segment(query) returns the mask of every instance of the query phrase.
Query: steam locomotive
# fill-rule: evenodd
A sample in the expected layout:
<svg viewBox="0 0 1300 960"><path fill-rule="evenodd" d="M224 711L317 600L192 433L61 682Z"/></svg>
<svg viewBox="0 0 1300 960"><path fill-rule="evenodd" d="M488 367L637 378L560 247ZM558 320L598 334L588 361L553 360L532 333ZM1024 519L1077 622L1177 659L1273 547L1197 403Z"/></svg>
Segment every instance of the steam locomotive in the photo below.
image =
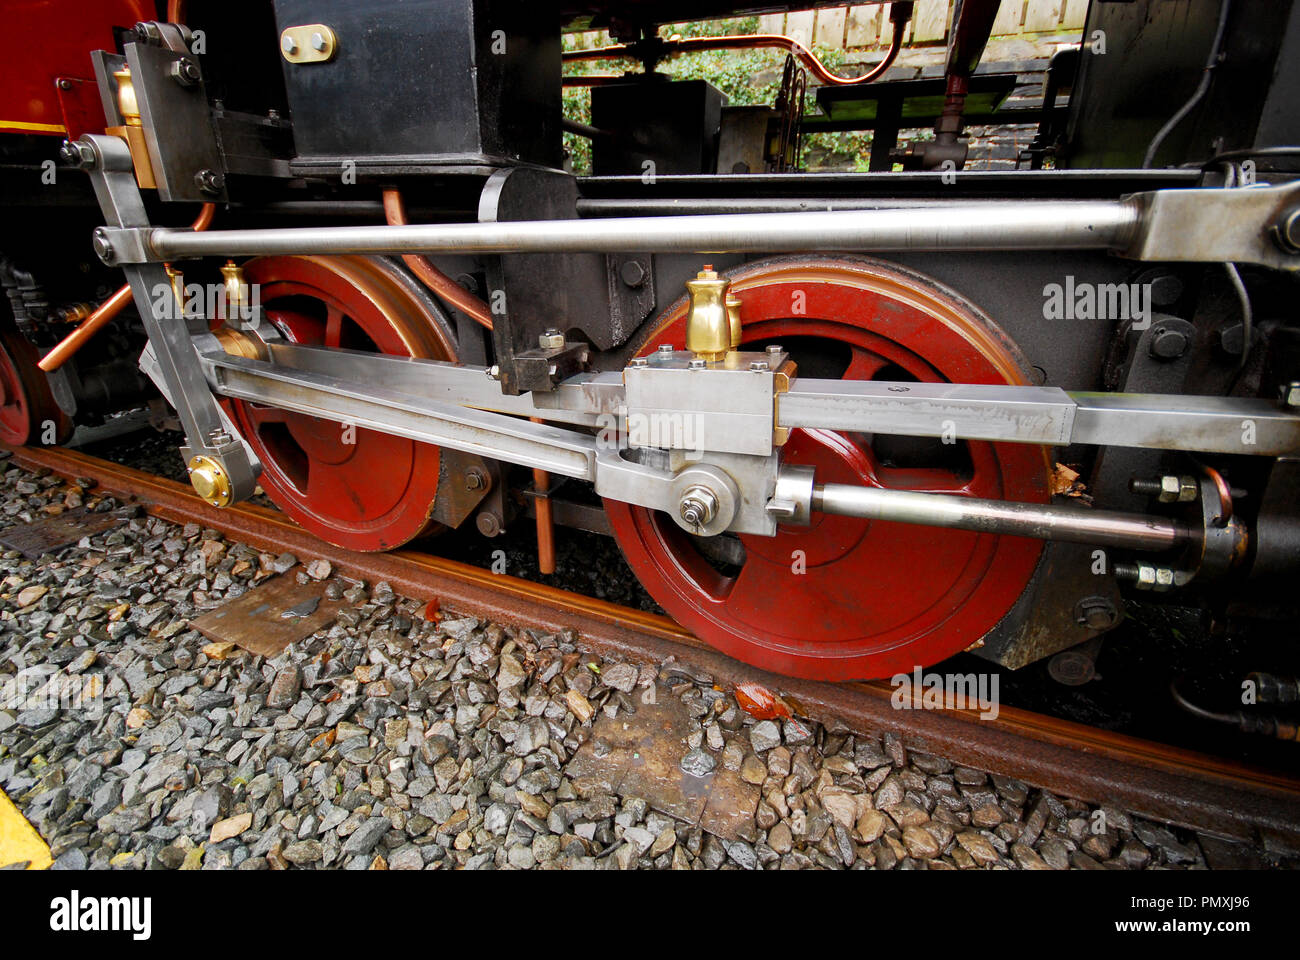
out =
<svg viewBox="0 0 1300 960"><path fill-rule="evenodd" d="M543 569L566 524L610 533L654 600L702 639L741 659L784 674L835 680L887 676L970 650L1011 668L1078 647L1119 625L1127 592L1163 593L1293 623L1300 540L1300 328L1295 270L1300 266L1300 4L1193 0L1093 1L1080 40L1051 57L1040 107L1014 110L1005 102L1016 77L981 68L998 0L957 0L941 76L890 79L913 3L880 4L895 41L866 73L839 75L796 40L776 35L678 37L664 25L782 8L733 0L271 0L253 3L28 0L3 4L14 41L0 69L0 281L0 440L50 444L136 408L179 423L187 472L198 495L221 507L263 491L308 531L352 550L383 550L469 523L486 536L535 522ZM774 103L733 107L711 82L675 79L670 66L684 52L759 47L789 53ZM868 171L801 172L800 137L816 130L872 130ZM1015 170L970 169L968 127L992 122L1038 125ZM590 90L590 123L564 117L564 89ZM567 31L609 30L607 47L566 50ZM591 173L572 173L564 138L590 144Z"/></svg>

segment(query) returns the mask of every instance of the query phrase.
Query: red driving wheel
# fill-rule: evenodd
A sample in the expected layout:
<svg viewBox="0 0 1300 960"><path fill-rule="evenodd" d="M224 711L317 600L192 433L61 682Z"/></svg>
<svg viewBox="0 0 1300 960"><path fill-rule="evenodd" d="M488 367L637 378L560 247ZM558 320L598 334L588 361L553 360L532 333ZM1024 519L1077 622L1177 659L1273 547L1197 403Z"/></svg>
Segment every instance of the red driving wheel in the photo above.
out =
<svg viewBox="0 0 1300 960"><path fill-rule="evenodd" d="M1004 617L1027 586L1042 552L1036 540L818 514L809 527L782 526L775 537L741 535L725 552L684 532L668 515L607 499L605 506L619 544L644 586L668 613L706 642L746 662L782 674L829 680L887 677L942 660L978 641ZM731 290L740 300L746 350L778 342L793 355L802 376L901 381L1028 384L1028 365L1005 335L976 308L936 282L893 264L853 257L800 257L755 262L730 273ZM817 481L1047 503L1050 465L1045 447L795 430L783 451L784 462L815 465ZM684 298L668 310L637 350L645 354L666 343L682 350L688 301Z"/></svg>
<svg viewBox="0 0 1300 960"><path fill-rule="evenodd" d="M238 427L264 464L260 483L272 500L302 526L331 543L357 551L380 551L395 548L437 526L430 518L439 481L440 453L437 446L247 401L225 401ZM246 280L260 287L260 300L268 318L291 343L328 346L431 359L448 359L432 330L441 321L430 304L415 292L412 282L386 261L351 256L301 257L288 256L253 259L243 265Z"/></svg>
<svg viewBox="0 0 1300 960"><path fill-rule="evenodd" d="M21 446L33 440L44 441L48 424L54 424L52 442L61 442L72 434L73 425L54 400L45 376L36 365L37 357L35 350L22 334L6 326L0 327L0 442L12 446Z"/></svg>

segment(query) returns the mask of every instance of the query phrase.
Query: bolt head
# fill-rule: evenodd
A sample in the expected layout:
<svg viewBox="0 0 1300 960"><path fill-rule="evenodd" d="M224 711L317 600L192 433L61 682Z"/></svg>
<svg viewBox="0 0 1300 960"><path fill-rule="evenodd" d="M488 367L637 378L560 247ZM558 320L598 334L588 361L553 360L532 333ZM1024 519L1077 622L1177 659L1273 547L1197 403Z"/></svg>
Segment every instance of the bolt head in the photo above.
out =
<svg viewBox="0 0 1300 960"><path fill-rule="evenodd" d="M662 344L658 347L658 351L662 354L671 354L673 351L673 346L670 344Z"/></svg>
<svg viewBox="0 0 1300 960"><path fill-rule="evenodd" d="M314 32L311 36L310 41L312 48L318 52L323 52L327 46L327 41L324 35L319 32Z"/></svg>
<svg viewBox="0 0 1300 960"><path fill-rule="evenodd" d="M758 372L764 372L770 369L769 363L765 360L761 360L759 361L752 361L749 368L751 371Z"/></svg>
<svg viewBox="0 0 1300 960"><path fill-rule="evenodd" d="M1290 382L1284 386L1282 391L1283 399L1283 403L1290 408L1300 408L1300 382Z"/></svg>
<svg viewBox="0 0 1300 960"><path fill-rule="evenodd" d="M486 374L489 379L495 380L499 380L501 375L500 367L497 365L492 365L485 370Z"/></svg>
<svg viewBox="0 0 1300 960"><path fill-rule="evenodd" d="M544 350L558 350L563 349L565 342L564 335L558 331L553 329L549 329L539 336L539 347Z"/></svg>
<svg viewBox="0 0 1300 960"><path fill-rule="evenodd" d="M115 259L115 254L110 240L103 232L97 230L93 236L92 242L94 250L101 260L107 264L112 264Z"/></svg>
<svg viewBox="0 0 1300 960"><path fill-rule="evenodd" d="M627 287L634 289L641 287L646 281L646 272L644 267L639 261L630 260L623 263L620 269L620 278Z"/></svg>
<svg viewBox="0 0 1300 960"><path fill-rule="evenodd" d="M643 357L634 357L630 362L630 366L636 368L643 368L649 365L647 358Z"/></svg>
<svg viewBox="0 0 1300 960"><path fill-rule="evenodd" d="M281 40L281 47L283 52L287 54L293 54L297 52L298 48L296 40L291 35L284 35Z"/></svg>
<svg viewBox="0 0 1300 960"><path fill-rule="evenodd" d="M766 347L766 351L769 355L774 357L783 352L783 347L778 344L771 344Z"/></svg>
<svg viewBox="0 0 1300 960"><path fill-rule="evenodd" d="M1274 239L1283 250L1289 253L1295 253L1300 252L1300 206L1283 214L1276 224L1274 231Z"/></svg>
<svg viewBox="0 0 1300 960"><path fill-rule="evenodd" d="M1135 584L1138 589L1151 589L1155 586L1157 570L1154 566L1149 564L1139 563L1137 567L1138 574L1136 579Z"/></svg>
<svg viewBox="0 0 1300 960"><path fill-rule="evenodd" d="M716 495L708 488L699 484L686 488L679 502L679 517L689 526L697 529L705 526L717 516L718 502Z"/></svg>
<svg viewBox="0 0 1300 960"><path fill-rule="evenodd" d="M707 365L705 360L697 358L690 360L688 365L690 369L695 370L704 369Z"/></svg>
<svg viewBox="0 0 1300 960"><path fill-rule="evenodd" d="M1168 503L1179 501L1182 485L1180 478L1172 475L1165 475L1160 478L1160 485L1161 489L1158 498L1159 502Z"/></svg>

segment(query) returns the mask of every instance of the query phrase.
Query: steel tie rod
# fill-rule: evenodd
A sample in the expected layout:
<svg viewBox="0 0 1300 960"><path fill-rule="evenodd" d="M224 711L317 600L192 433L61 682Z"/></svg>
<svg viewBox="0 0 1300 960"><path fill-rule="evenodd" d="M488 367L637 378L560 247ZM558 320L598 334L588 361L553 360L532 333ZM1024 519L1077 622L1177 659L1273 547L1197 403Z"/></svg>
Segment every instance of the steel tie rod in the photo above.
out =
<svg viewBox="0 0 1300 960"><path fill-rule="evenodd" d="M1096 545L1159 553L1183 544L1192 537L1189 528L1175 520L1114 511L1074 509L1057 505L1000 501L945 494L905 491L831 483L814 485L810 507L815 511L861 518Z"/></svg>

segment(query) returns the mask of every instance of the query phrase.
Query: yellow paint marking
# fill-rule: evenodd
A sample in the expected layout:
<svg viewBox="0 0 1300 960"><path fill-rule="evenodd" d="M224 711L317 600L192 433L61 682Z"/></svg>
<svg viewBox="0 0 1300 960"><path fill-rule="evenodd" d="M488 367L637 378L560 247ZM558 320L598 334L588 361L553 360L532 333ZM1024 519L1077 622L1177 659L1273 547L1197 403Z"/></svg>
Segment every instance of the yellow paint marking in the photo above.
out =
<svg viewBox="0 0 1300 960"><path fill-rule="evenodd" d="M59 124L33 123L29 122L0 120L0 132L14 132L18 131L31 132L66 134L66 126Z"/></svg>
<svg viewBox="0 0 1300 960"><path fill-rule="evenodd" d="M48 847L37 832L19 812L3 791L0 791L0 867L19 862L30 861L29 869L46 869L53 863Z"/></svg>

